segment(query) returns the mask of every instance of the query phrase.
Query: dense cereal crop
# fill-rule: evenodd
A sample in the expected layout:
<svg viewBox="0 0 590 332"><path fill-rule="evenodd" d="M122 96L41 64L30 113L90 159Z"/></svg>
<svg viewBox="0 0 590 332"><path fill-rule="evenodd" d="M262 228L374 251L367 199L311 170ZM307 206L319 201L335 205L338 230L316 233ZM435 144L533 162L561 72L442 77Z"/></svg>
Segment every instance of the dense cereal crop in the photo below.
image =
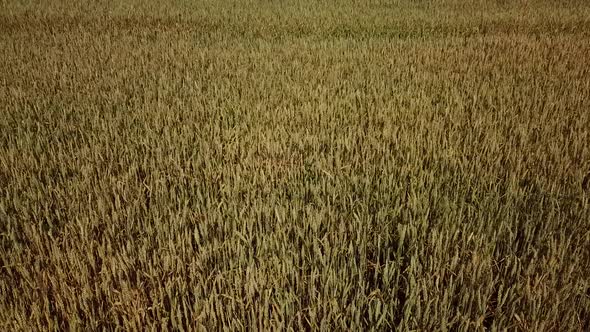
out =
<svg viewBox="0 0 590 332"><path fill-rule="evenodd" d="M0 330L338 330L457 330L590 331L590 5L587 1L314 0L45 1L0 1Z"/></svg>

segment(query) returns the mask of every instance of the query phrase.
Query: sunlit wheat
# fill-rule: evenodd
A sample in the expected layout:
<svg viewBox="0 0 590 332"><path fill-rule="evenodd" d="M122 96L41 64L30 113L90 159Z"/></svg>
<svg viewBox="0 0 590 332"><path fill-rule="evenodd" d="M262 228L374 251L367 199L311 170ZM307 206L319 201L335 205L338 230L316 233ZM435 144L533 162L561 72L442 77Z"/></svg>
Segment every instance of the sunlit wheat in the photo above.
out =
<svg viewBox="0 0 590 332"><path fill-rule="evenodd" d="M590 331L590 174L590 7L586 1L379 1L159 1L38 1L0 1L0 330L381 330L475 330Z"/></svg>

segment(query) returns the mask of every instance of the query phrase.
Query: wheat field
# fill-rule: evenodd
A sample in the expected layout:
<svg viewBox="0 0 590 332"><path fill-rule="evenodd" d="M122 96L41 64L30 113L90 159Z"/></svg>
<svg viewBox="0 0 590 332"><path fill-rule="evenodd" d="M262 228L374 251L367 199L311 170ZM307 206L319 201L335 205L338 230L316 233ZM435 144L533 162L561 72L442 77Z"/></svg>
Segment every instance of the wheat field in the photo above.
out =
<svg viewBox="0 0 590 332"><path fill-rule="evenodd" d="M292 0L64 1L0 1L0 331L50 330L299 331L485 331L589 331L590 325L590 4L585 1L373 0Z"/></svg>

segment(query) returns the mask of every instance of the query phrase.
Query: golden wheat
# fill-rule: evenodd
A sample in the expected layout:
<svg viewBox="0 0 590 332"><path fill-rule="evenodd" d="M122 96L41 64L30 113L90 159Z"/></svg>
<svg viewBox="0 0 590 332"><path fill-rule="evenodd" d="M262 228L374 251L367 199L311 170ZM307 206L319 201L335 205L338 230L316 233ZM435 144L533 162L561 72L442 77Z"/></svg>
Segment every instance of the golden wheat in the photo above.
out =
<svg viewBox="0 0 590 332"><path fill-rule="evenodd" d="M590 330L590 193L587 189L590 155L590 7L581 0L555 4L549 1L332 1L222 1L176 2L126 0L116 5L100 1L0 2L0 327L4 330L367 330Z"/></svg>

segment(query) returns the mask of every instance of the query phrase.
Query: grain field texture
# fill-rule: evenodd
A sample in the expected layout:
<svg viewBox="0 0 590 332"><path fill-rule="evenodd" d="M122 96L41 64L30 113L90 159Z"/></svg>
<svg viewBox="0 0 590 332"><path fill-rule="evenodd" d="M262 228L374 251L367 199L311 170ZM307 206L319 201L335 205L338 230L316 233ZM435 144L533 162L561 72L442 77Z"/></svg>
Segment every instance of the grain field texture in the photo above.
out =
<svg viewBox="0 0 590 332"><path fill-rule="evenodd" d="M0 1L0 330L106 330L243 331L247 330L370 331L590 331L590 12L587 1L338 0L326 2L308 0L98 1L20 1Z"/></svg>

